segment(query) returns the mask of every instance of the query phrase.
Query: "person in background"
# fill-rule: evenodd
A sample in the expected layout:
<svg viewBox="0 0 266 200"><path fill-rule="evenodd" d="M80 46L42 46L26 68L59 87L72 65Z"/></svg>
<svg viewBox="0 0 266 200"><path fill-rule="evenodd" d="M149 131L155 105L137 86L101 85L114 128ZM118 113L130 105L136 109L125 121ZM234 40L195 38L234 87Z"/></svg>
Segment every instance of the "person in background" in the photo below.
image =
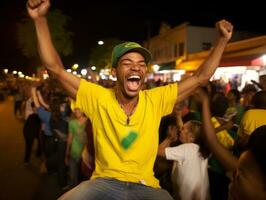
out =
<svg viewBox="0 0 266 200"><path fill-rule="evenodd" d="M196 199L199 200L206 200L210 198L209 193L208 165L208 159L209 153L208 149L204 143L202 130L201 123L200 121L190 120L184 124L181 128L179 135L179 140L182 144L174 147L170 147L170 143L177 141L177 132L176 127L173 126L168 128L168 133L167 137L159 146L158 155L164 157L168 160L173 160L174 162L172 171L173 189L173 195L175 199L186 200Z"/></svg>
<svg viewBox="0 0 266 200"><path fill-rule="evenodd" d="M252 107L251 103L252 97L256 94L257 90L257 88L252 84L248 84L242 89L241 94L242 96L241 103L245 110L246 111Z"/></svg>
<svg viewBox="0 0 266 200"><path fill-rule="evenodd" d="M198 90L197 93L202 104L203 120L204 135L209 148L214 155L219 161L222 165L226 171L229 178L230 178L231 182L229 186L229 200L265 200L266 196L266 162L265 158L266 152L266 125L261 126L254 130L249 139L246 151L242 153L239 159L235 156L219 142L216 135L215 130L211 121L210 106L209 100L207 94L202 90Z"/></svg>
<svg viewBox="0 0 266 200"><path fill-rule="evenodd" d="M87 141L87 135L85 129L87 119L83 113L77 108L74 109L74 114L75 118L70 120L69 125L69 131L67 141L67 145L65 155L65 162L69 167L69 184L70 188L72 188L76 186L80 182L81 166L81 161L82 153L86 145Z"/></svg>
<svg viewBox="0 0 266 200"><path fill-rule="evenodd" d="M251 102L252 108L245 112L239 127L237 134L237 142L236 147L238 151L238 155L243 151L245 150L250 136L257 127L264 125L266 125L266 91L262 90L261 90L254 95Z"/></svg>

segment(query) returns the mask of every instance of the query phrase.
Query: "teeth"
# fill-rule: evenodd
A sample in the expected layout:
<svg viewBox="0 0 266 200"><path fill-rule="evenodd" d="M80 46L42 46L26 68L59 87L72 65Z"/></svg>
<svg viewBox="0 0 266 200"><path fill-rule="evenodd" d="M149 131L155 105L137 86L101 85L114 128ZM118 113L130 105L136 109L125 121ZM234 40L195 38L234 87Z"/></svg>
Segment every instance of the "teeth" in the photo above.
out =
<svg viewBox="0 0 266 200"><path fill-rule="evenodd" d="M140 76L136 75L131 75L133 76L129 76L128 79L140 79Z"/></svg>

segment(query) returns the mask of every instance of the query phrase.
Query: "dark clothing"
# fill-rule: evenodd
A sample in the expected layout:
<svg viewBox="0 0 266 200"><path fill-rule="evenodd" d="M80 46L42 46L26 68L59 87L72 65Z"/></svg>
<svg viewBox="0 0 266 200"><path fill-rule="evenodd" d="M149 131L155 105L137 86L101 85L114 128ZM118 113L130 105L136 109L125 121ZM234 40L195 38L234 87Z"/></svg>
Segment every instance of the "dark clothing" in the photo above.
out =
<svg viewBox="0 0 266 200"><path fill-rule="evenodd" d="M25 141L25 147L24 162L29 162L32 149L32 146L35 138L36 140L37 138L38 144L36 156L41 156L42 151L41 150L40 134L41 128L41 122L37 114L34 113L30 115L29 116L26 121L23 128L23 133Z"/></svg>

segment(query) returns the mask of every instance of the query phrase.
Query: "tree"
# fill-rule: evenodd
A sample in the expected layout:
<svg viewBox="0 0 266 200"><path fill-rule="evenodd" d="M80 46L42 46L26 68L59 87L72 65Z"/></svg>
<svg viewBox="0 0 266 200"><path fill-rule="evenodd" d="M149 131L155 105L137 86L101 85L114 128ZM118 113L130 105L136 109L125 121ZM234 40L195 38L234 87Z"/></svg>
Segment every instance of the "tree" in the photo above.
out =
<svg viewBox="0 0 266 200"><path fill-rule="evenodd" d="M89 61L89 65L92 66L96 66L98 72L100 69L107 68L111 68L111 56L113 47L118 44L122 42L124 42L123 41L116 38L108 38L104 40L103 39L104 43L103 45L99 45L94 48L90 49Z"/></svg>
<svg viewBox="0 0 266 200"><path fill-rule="evenodd" d="M57 49L58 53L64 56L69 56L72 52L72 42L71 38L73 33L67 30L67 25L71 18L67 16L62 14L61 10L53 10L49 12L47 19L50 27L51 35L53 41L56 49ZM37 43L37 39L35 30L33 22L27 15L17 24L17 35L18 47L21 51L23 55L33 61L34 66L40 66L40 60L38 54Z"/></svg>

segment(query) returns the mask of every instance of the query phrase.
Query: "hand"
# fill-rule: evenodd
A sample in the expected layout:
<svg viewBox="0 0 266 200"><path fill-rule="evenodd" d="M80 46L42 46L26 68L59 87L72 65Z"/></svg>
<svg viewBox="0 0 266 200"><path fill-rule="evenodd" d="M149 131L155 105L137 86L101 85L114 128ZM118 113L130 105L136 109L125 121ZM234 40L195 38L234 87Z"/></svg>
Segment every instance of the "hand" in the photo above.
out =
<svg viewBox="0 0 266 200"><path fill-rule="evenodd" d="M216 28L219 32L222 38L223 36L227 41L231 39L233 30L233 25L229 22L225 20L221 20L216 23Z"/></svg>
<svg viewBox="0 0 266 200"><path fill-rule="evenodd" d="M167 136L171 141L172 142L174 142L178 139L177 134L177 127L176 126L172 126L172 125L168 127L168 131Z"/></svg>
<svg viewBox="0 0 266 200"><path fill-rule="evenodd" d="M28 0L27 5L27 9L29 16L33 19L37 19L43 17L45 17L47 13L50 6L50 1L48 0Z"/></svg>

